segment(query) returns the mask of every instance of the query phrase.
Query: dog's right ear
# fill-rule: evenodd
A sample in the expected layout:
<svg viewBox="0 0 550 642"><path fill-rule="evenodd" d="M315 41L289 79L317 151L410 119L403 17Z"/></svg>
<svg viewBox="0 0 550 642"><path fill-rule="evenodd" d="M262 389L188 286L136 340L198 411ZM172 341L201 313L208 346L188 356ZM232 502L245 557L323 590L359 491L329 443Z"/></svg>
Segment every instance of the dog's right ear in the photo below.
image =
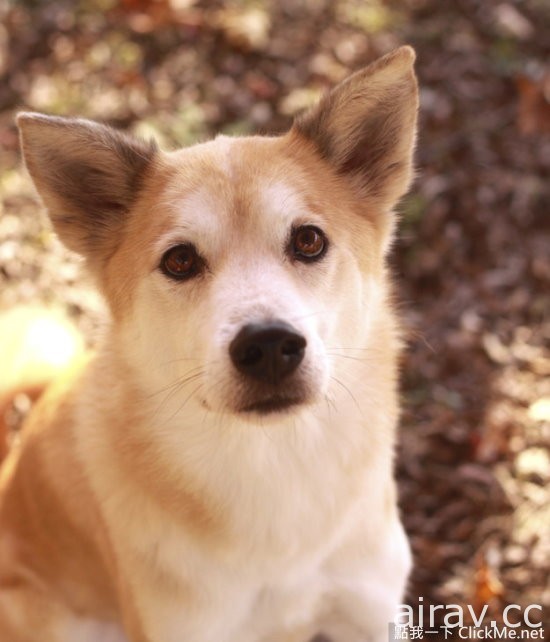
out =
<svg viewBox="0 0 550 642"><path fill-rule="evenodd" d="M109 256L116 246L118 236L128 212L136 198L141 180L155 157L156 149L154 144L137 140L109 127L86 120L54 117L33 113L20 113L17 118L25 163L60 238L67 246L97 264Z"/></svg>

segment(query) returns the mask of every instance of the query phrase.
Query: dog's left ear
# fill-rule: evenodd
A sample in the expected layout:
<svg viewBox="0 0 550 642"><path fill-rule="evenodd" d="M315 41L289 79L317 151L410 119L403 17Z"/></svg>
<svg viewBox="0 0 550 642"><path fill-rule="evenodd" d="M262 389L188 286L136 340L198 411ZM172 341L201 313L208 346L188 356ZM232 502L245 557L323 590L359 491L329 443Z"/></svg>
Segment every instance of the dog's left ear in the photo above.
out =
<svg viewBox="0 0 550 642"><path fill-rule="evenodd" d="M349 77L324 96L317 105L296 120L293 131L313 142L320 154L341 174L348 175L360 193L377 211L389 211L408 189L412 176L412 156L415 142L418 105L417 83L413 68L415 57L412 47L404 46L387 55Z"/></svg>

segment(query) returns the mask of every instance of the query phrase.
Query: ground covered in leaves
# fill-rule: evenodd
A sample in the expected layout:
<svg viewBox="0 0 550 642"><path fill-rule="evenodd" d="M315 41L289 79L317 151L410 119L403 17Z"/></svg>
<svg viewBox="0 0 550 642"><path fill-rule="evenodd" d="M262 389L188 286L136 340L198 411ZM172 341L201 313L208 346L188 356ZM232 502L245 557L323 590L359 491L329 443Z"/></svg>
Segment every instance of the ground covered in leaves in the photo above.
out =
<svg viewBox="0 0 550 642"><path fill-rule="evenodd" d="M410 337L403 367L403 417L398 466L403 514L417 561L408 596L410 605L431 604L489 605L489 616L499 623L506 604L543 604L545 624L550 628L550 362L544 348L549 336L550 229L550 67L550 5L543 0L410 0L396 1L324 0L223 2L183 0L101 0L0 2L0 308L23 302L61 302L86 331L91 330L102 306L91 290L82 285L77 259L59 246L35 204L29 182L21 170L13 115L18 108L95 118L157 138L166 147L187 144L215 133L279 132L288 126L295 114L345 75L398 45L409 42L417 49L422 109L416 185L401 207L402 225L393 258L402 316Z"/></svg>

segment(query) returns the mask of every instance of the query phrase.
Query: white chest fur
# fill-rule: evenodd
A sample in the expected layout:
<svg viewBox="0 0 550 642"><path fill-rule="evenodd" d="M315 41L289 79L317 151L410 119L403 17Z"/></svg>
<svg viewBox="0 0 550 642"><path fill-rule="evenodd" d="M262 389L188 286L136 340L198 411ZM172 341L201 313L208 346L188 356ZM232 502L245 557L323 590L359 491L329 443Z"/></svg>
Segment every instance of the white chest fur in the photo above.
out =
<svg viewBox="0 0 550 642"><path fill-rule="evenodd" d="M143 627L153 642L283 642L282 631L290 632L308 622L314 623L326 600L342 580L330 560L356 538L362 543L344 561L364 576L372 566L378 574L387 570L369 558L382 555L380 533L388 539L396 519L393 508L388 512L388 499L392 491L391 471L393 420L376 406L360 409L350 404L335 423L328 404L271 425L269 418L261 427L239 422L204 421L204 413L190 407L182 425L162 424L162 447L155 451L155 466L175 487L191 480L193 492L209 497L227 521L229 537L213 543L196 535L181 516L161 505L147 491L148 484L137 483L119 463L108 432L97 438L98 418L83 413L79 443L89 477L105 518L120 570L125 576ZM396 592L388 602L398 601L407 564L407 547L398 528L403 569L396 573ZM132 426L132 435L146 434L153 428L145 422Z"/></svg>

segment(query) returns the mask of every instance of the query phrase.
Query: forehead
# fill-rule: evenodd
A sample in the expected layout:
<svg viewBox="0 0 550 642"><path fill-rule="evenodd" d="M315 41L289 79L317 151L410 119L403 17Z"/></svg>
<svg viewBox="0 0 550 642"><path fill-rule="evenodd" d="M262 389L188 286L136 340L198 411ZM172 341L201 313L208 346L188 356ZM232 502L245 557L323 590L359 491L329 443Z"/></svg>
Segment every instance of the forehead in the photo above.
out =
<svg viewBox="0 0 550 642"><path fill-rule="evenodd" d="M243 138L233 138L225 136L218 136L213 140L166 154L166 159L173 172L174 181L170 182L169 187L173 189L183 188L188 189L205 183L211 186L229 185L233 187L243 187L243 180L253 180L267 172L278 175L286 171L292 163L290 155L285 153L281 138L263 137L258 136Z"/></svg>
<svg viewBox="0 0 550 642"><path fill-rule="evenodd" d="M233 139L225 137L219 137L213 141L171 154L167 158L172 171L163 194L163 205L168 215L167 224L193 229L209 228L213 223L241 229L253 224L273 222L274 217L296 216L316 208L307 189L307 183L299 164L284 150L279 139L266 138Z"/></svg>

